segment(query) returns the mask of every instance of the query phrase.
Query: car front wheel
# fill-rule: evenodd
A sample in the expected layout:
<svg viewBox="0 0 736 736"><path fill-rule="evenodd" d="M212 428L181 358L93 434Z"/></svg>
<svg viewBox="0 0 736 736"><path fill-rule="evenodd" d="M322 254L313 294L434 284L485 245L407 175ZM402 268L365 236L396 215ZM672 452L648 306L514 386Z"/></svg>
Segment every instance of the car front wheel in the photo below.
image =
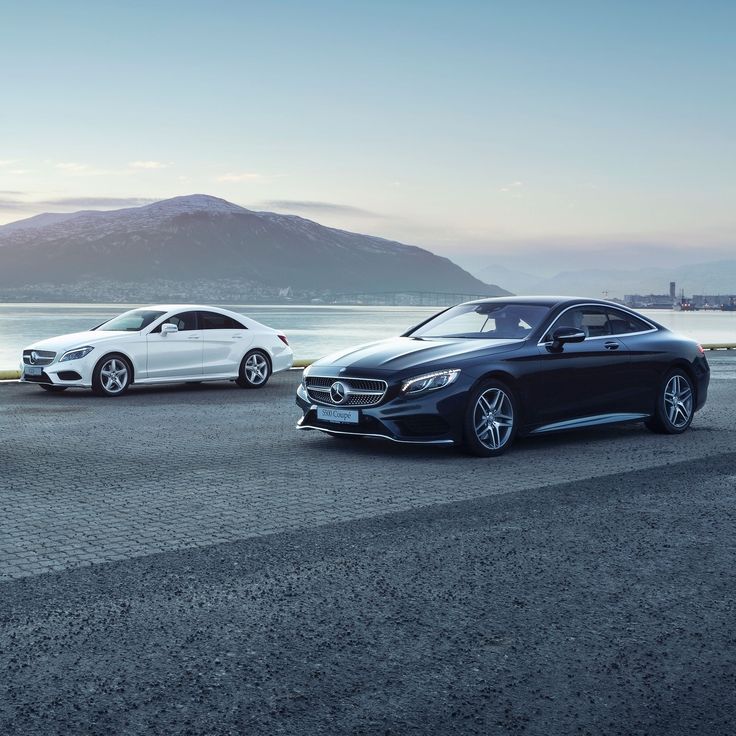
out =
<svg viewBox="0 0 736 736"><path fill-rule="evenodd" d="M271 374L270 363L264 352L260 350L251 350L243 359L240 366L239 376L236 380L237 384L243 388L262 388L267 382Z"/></svg>
<svg viewBox="0 0 736 736"><path fill-rule="evenodd" d="M646 423L647 427L656 433L665 434L679 434L687 430L692 422L695 404L695 391L692 381L684 370L676 369L667 373L657 394L655 413Z"/></svg>
<svg viewBox="0 0 736 736"><path fill-rule="evenodd" d="M483 457L497 456L505 452L512 443L516 435L518 414L513 393L505 384L497 381L489 381L481 384L471 392L466 411L464 433L466 449L472 454Z"/></svg>
<svg viewBox="0 0 736 736"><path fill-rule="evenodd" d="M97 364L93 372L92 384L93 392L98 395L108 397L120 396L126 392L131 382L132 376L132 369L127 359L120 355L113 354L103 357Z"/></svg>

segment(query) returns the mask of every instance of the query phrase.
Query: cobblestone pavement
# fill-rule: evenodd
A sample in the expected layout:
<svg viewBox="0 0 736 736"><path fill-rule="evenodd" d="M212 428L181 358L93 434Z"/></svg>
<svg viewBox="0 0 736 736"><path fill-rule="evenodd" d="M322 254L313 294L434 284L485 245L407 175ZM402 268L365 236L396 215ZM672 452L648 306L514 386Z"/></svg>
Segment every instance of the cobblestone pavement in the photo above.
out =
<svg viewBox="0 0 736 736"><path fill-rule="evenodd" d="M482 497L719 455L736 447L732 408L736 399L736 360L715 356L708 404L685 435L671 438L651 434L639 424L521 441L507 455L490 461L462 456L451 449L441 450L371 441L343 443L317 433L298 433L293 428L299 413L293 400L299 372L277 375L263 391L244 391L230 384L135 389L121 399L103 400L87 392L45 393L36 387L13 383L0 384L0 580L236 540L333 522L360 519L442 503Z"/></svg>

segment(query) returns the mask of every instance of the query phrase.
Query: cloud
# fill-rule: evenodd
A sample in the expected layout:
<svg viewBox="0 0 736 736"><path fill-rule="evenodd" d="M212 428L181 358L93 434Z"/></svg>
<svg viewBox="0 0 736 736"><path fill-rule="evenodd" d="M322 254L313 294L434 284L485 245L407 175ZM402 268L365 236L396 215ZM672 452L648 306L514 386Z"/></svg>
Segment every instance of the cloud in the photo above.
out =
<svg viewBox="0 0 736 736"><path fill-rule="evenodd" d="M3 168L11 165L18 162L15 160L6 159L4 160L0 160L0 168Z"/></svg>
<svg viewBox="0 0 736 736"><path fill-rule="evenodd" d="M54 164L55 168L69 175L78 176L108 176L131 175L134 171L130 168L118 169L104 169L96 168L87 164L76 162L58 162Z"/></svg>
<svg viewBox="0 0 736 736"><path fill-rule="evenodd" d="M153 170L158 169L162 169L167 168L170 164L162 162L151 160L145 160L141 161L134 161L129 163L128 166L133 169Z"/></svg>
<svg viewBox="0 0 736 736"><path fill-rule="evenodd" d="M158 201L157 199L134 197L73 197L44 200L22 200L10 196L0 198L0 211L38 211L57 208L107 209L142 206ZM22 195L22 192L10 192L0 191L0 195L11 195L15 194Z"/></svg>
<svg viewBox="0 0 736 736"><path fill-rule="evenodd" d="M28 209L28 203L16 199L10 198L0 198L0 211L10 211L23 210ZM4 192L0 192L1 195ZM8 192L9 195L12 192Z"/></svg>
<svg viewBox="0 0 736 736"><path fill-rule="evenodd" d="M81 164L74 162L60 162L56 164L55 163L55 167L62 170L76 173L89 172L89 166L85 164Z"/></svg>
<svg viewBox="0 0 736 736"><path fill-rule="evenodd" d="M523 181L515 181L510 184L498 190L505 193L513 191L515 189L519 189L523 187Z"/></svg>
<svg viewBox="0 0 736 736"><path fill-rule="evenodd" d="M344 215L367 218L380 218L384 216L377 213L357 207L343 204L327 202L295 200L272 200L261 203L266 207L282 210L309 212Z"/></svg>
<svg viewBox="0 0 736 736"><path fill-rule="evenodd" d="M217 180L223 182L239 182L259 179L261 175L253 172L245 172L243 173L227 173L217 177Z"/></svg>
<svg viewBox="0 0 736 736"><path fill-rule="evenodd" d="M101 208L108 207L112 208L119 207L132 207L150 204L159 200L155 199L133 197L127 198L105 197L73 197L69 198L63 198L34 202L35 206L52 207L60 206L65 207Z"/></svg>

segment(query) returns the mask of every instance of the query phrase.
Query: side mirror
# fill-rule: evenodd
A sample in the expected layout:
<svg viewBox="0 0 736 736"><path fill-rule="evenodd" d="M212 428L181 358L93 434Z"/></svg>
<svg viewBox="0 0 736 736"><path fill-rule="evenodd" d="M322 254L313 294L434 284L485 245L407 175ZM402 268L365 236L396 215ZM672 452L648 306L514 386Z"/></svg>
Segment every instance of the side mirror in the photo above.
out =
<svg viewBox="0 0 736 736"><path fill-rule="evenodd" d="M169 323L164 323L161 328L161 332L162 336L166 336L166 335L179 332L177 325Z"/></svg>
<svg viewBox="0 0 736 736"><path fill-rule="evenodd" d="M556 351L561 351L565 343L576 343L584 341L586 336L584 331L573 327L560 327L553 332L552 339L552 343L549 349Z"/></svg>

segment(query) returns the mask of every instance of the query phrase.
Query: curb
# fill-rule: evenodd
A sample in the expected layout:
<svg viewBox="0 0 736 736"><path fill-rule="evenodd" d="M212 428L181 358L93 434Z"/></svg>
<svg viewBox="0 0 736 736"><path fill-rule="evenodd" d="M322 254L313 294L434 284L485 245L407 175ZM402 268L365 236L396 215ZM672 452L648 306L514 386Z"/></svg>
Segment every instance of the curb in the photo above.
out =
<svg viewBox="0 0 736 736"><path fill-rule="evenodd" d="M736 343L711 343L702 345L703 350L714 351L725 350L727 351L736 350ZM0 380L12 380L20 378L20 371L16 370L0 370ZM307 367L315 361L311 359L309 360L294 360L292 367L294 369L302 369Z"/></svg>
<svg viewBox="0 0 736 736"><path fill-rule="evenodd" d="M0 370L0 381L5 380L16 380L20 378L20 371L16 370ZM311 360L298 360L293 362L292 368L297 369L302 369L308 366L315 361Z"/></svg>

